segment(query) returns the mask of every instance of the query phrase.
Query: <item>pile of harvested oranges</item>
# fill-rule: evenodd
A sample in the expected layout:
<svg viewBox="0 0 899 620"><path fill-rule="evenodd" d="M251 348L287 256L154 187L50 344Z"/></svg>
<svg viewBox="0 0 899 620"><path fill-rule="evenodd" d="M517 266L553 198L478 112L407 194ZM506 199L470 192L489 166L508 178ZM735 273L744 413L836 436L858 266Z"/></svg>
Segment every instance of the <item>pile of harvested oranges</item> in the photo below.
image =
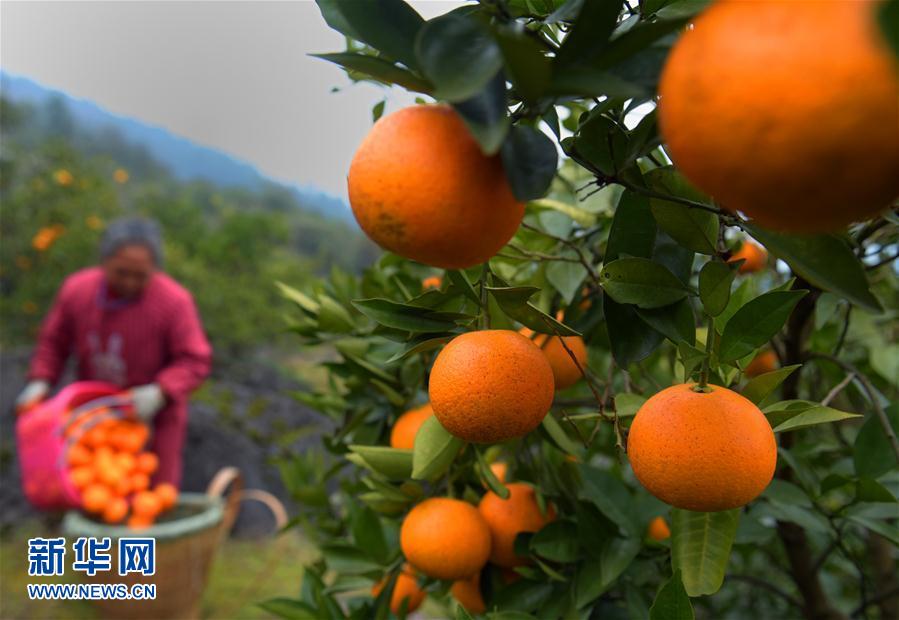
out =
<svg viewBox="0 0 899 620"><path fill-rule="evenodd" d="M147 426L135 420L104 419L82 432L75 428L69 430L74 441L68 448L66 459L70 480L80 493L83 511L110 524L126 523L129 528L138 529L150 527L160 515L174 506L178 492L174 485L162 482L151 489L151 479L158 466L158 456L144 448L150 435Z"/></svg>

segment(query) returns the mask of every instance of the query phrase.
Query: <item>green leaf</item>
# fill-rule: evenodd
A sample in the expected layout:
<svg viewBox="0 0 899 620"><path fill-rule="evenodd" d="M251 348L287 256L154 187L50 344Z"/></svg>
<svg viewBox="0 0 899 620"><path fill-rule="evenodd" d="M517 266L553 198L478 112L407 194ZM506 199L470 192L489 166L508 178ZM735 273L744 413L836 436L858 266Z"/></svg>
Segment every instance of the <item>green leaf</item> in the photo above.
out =
<svg viewBox="0 0 899 620"><path fill-rule="evenodd" d="M844 239L835 235L788 235L775 233L748 223L747 231L754 237L765 245L770 252L790 265L791 269L810 283L828 291L832 292L869 311L876 313L882 312L883 308L878 300L871 292L864 267Z"/></svg>
<svg viewBox="0 0 899 620"><path fill-rule="evenodd" d="M363 460L365 465L372 470L394 480L408 479L412 473L413 455L411 450L402 450L379 446L350 445L349 449Z"/></svg>
<svg viewBox="0 0 899 620"><path fill-rule="evenodd" d="M641 549L641 544L638 537L624 539L616 537L609 540L602 548L599 559L591 559L584 562L575 579L575 603L578 608L583 608L601 595L613 585L618 578L632 563Z"/></svg>
<svg viewBox="0 0 899 620"><path fill-rule="evenodd" d="M448 270L446 273L451 282L458 288L459 288L466 297L477 304L480 304L480 298L464 271L454 270Z"/></svg>
<svg viewBox="0 0 899 620"><path fill-rule="evenodd" d="M288 620L307 620L318 615L317 610L307 603L302 601L281 597L276 597L258 603L259 607L276 616Z"/></svg>
<svg viewBox="0 0 899 620"><path fill-rule="evenodd" d="M660 589L649 611L649 620L694 620L693 608L682 581L680 571L675 570L673 575Z"/></svg>
<svg viewBox="0 0 899 620"><path fill-rule="evenodd" d="M460 604L456 605L455 620L475 620L464 607Z"/></svg>
<svg viewBox="0 0 899 620"><path fill-rule="evenodd" d="M706 356L705 352L685 342L678 343L678 352L681 363L684 368L684 382L687 382L694 372L702 363ZM708 339L709 334L705 335Z"/></svg>
<svg viewBox="0 0 899 620"><path fill-rule="evenodd" d="M635 415L639 409L647 399L645 397L632 393L621 393L614 396L614 401L618 418L625 417L631 417Z"/></svg>
<svg viewBox="0 0 899 620"><path fill-rule="evenodd" d="M340 573L347 574L361 574L380 570L380 565L376 562L372 561L362 550L346 544L337 543L333 543L322 546L321 550L325 560L330 568Z"/></svg>
<svg viewBox="0 0 899 620"><path fill-rule="evenodd" d="M413 463L411 476L413 479L430 480L435 479L444 473L458 454L463 446L464 442L447 432L434 415L425 420L416 436L413 451Z"/></svg>
<svg viewBox="0 0 899 620"><path fill-rule="evenodd" d="M538 289L534 287L486 287L490 294L496 301L505 314L533 330L542 333L557 333L563 336L581 335L579 333L561 323L547 314L543 312L527 301Z"/></svg>
<svg viewBox="0 0 899 620"><path fill-rule="evenodd" d="M885 503L893 503L897 502L896 497L886 487L874 480L869 478L862 478L857 481L855 501L860 502Z"/></svg>
<svg viewBox="0 0 899 620"><path fill-rule="evenodd" d="M695 344L696 330L695 318L689 297L670 305L653 309L636 308L636 313L643 321L659 332L663 334L674 343L685 342L691 345Z"/></svg>
<svg viewBox="0 0 899 620"><path fill-rule="evenodd" d="M720 315L725 309L730 299L731 285L737 273L737 267L732 264L718 261L709 261L703 267L699 275L699 294L706 314L713 317Z"/></svg>
<svg viewBox="0 0 899 620"><path fill-rule="evenodd" d="M323 295L319 295L320 307L318 315L318 323L319 329L325 332L338 333L347 333L352 332L355 327L353 320L346 308L330 297Z"/></svg>
<svg viewBox="0 0 899 620"><path fill-rule="evenodd" d="M491 468L486 462L482 453L476 448L474 448L478 466L479 474L486 484L488 489L504 500L510 498L510 491L497 477Z"/></svg>
<svg viewBox="0 0 899 620"><path fill-rule="evenodd" d="M579 224L584 227L589 227L596 224L597 218L595 214L579 207L567 204L557 200L545 198L532 201L528 204L528 209L547 209L557 211L563 213Z"/></svg>
<svg viewBox="0 0 899 620"><path fill-rule="evenodd" d="M860 417L860 415L841 411L809 401L799 400L787 400L772 404L764 409L765 414L772 426L775 433L794 430L810 426Z"/></svg>
<svg viewBox="0 0 899 620"><path fill-rule="evenodd" d="M505 63L505 70L515 90L524 101L535 102L539 99L546 89L549 83L551 75L551 61L543 52L541 47L536 38L529 36L525 30L516 21L511 25L498 27L495 32L496 40L501 50Z"/></svg>
<svg viewBox="0 0 899 620"><path fill-rule="evenodd" d="M671 547L672 553L672 566L675 571L680 571L684 588L689 596L711 595L718 591L722 585L732 546L736 534L740 513L739 509L709 513L694 512L675 508L671 510L672 529Z"/></svg>
<svg viewBox="0 0 899 620"><path fill-rule="evenodd" d="M582 447L570 438L553 415L550 413L543 418L541 425L558 448L567 454L577 456L582 453Z"/></svg>
<svg viewBox="0 0 899 620"><path fill-rule="evenodd" d="M584 123L579 129L574 139L574 147L577 153L606 176L615 177L622 167L627 155L627 137L621 126L605 116L596 114Z"/></svg>
<svg viewBox="0 0 899 620"><path fill-rule="evenodd" d="M530 540L530 548L541 557L554 562L568 563L576 561L580 556L580 543L576 525L568 521L559 520L548 524L535 534Z"/></svg>
<svg viewBox="0 0 899 620"><path fill-rule="evenodd" d="M899 28L896 27L899 22L899 0L887 0L878 7L878 22L882 32L894 55L899 59Z"/></svg>
<svg viewBox="0 0 899 620"><path fill-rule="evenodd" d="M429 351L434 350L441 347L453 339L454 335L450 335L433 338L427 338L423 340L416 340L412 342L405 348L386 360L385 364L391 364L406 358L410 356Z"/></svg>
<svg viewBox="0 0 899 620"><path fill-rule="evenodd" d="M602 285L606 293L619 303L636 305L641 308L656 308L669 305L685 297L688 292L680 280L664 266L651 260L638 257L628 257L615 260L605 264L600 275Z"/></svg>
<svg viewBox="0 0 899 620"><path fill-rule="evenodd" d="M587 271L584 266L578 263L563 261L552 261L547 264L546 269L546 279L560 294L565 304L570 304L574 297L583 287L584 281L587 275ZM572 250L570 254L566 251L562 255L574 255Z"/></svg>
<svg viewBox="0 0 899 620"><path fill-rule="evenodd" d="M606 46L617 23L622 4L621 0L611 0L600 2L585 1L582 5L576 20L572 20L574 25L556 56L555 64L560 68L570 65L586 63L600 54Z"/></svg>
<svg viewBox="0 0 899 620"><path fill-rule="evenodd" d="M785 367L766 373L757 376L751 379L741 391L743 396L757 405L761 403L791 374L796 370L802 366L798 364Z"/></svg>
<svg viewBox="0 0 899 620"><path fill-rule="evenodd" d="M622 368L626 368L633 362L639 361L650 355L659 345L664 340L665 336L651 327L638 316L633 306L617 303L608 295L602 296L603 310L613 356L617 364Z"/></svg>
<svg viewBox="0 0 899 620"><path fill-rule="evenodd" d="M625 190L622 194L613 219L605 254L605 261L610 262L616 260L623 254L646 258L651 258L655 245L657 231L656 224L651 215L651 211L648 199L644 196L635 193L630 190Z"/></svg>
<svg viewBox="0 0 899 620"><path fill-rule="evenodd" d="M354 508L354 513L350 524L354 542L358 547L379 563L383 563L387 561L390 554L384 535L380 519L370 508L363 506Z"/></svg>
<svg viewBox="0 0 899 620"><path fill-rule="evenodd" d="M366 3L355 0L331 0L327 2L319 0L319 6L327 4L333 6L342 17L343 21L351 28L351 36L361 41L413 69L417 69L417 60L414 49L415 38L425 22L414 9L402 0L380 0L376 11Z"/></svg>
<svg viewBox="0 0 899 620"><path fill-rule="evenodd" d="M522 202L542 197L547 191L555 175L558 162L558 152L552 140L542 132L532 127L521 125L514 125L510 131L502 147L501 154L504 168L515 198Z"/></svg>
<svg viewBox="0 0 899 620"><path fill-rule="evenodd" d="M352 300L353 305L366 316L380 324L391 328L414 332L435 332L451 330L457 326L457 321L473 318L463 314L440 312L417 306L403 304L386 299L371 298L373 299Z"/></svg>
<svg viewBox="0 0 899 620"><path fill-rule="evenodd" d="M853 456L855 471L860 476L875 478L899 467L899 462L881 425L876 414L872 412L863 423L856 437L853 449ZM894 403L885 410L895 434L899 435L899 403Z"/></svg>
<svg viewBox="0 0 899 620"><path fill-rule="evenodd" d="M434 97L448 101L463 101L477 95L499 71L503 63L500 49L483 23L474 17L452 12L428 21L421 29L416 42L416 52L420 68L435 86Z"/></svg>
<svg viewBox="0 0 899 620"><path fill-rule="evenodd" d="M649 198L653 216L660 227L679 243L690 250L706 254L715 254L718 239L719 221L717 215L705 210L688 206L680 203L656 198ZM688 183L684 177L671 166L651 169L644 174L644 179L648 187L657 193L678 197L710 205L707 197Z"/></svg>
<svg viewBox="0 0 899 620"><path fill-rule="evenodd" d="M412 91L423 93L430 93L433 87L425 80L407 70L381 58L365 54L345 52L346 53L333 53L311 54L311 56L336 64L348 71L360 73L387 84L395 84Z"/></svg>
<svg viewBox="0 0 899 620"><path fill-rule="evenodd" d="M453 107L459 114L485 154L490 155L496 154L501 148L510 127L510 120L507 114L507 98L505 81L502 72L498 72L478 94L466 100L453 103Z"/></svg>
<svg viewBox="0 0 899 620"><path fill-rule="evenodd" d="M802 290L769 292L753 299L740 308L730 319L725 326L719 346L719 358L723 361L731 361L744 357L768 341L782 328L797 303L808 291Z"/></svg>
<svg viewBox="0 0 899 620"><path fill-rule="evenodd" d="M319 310L319 303L310 297L292 287L280 282L275 283L282 296L294 302L304 310L310 314L316 315Z"/></svg>

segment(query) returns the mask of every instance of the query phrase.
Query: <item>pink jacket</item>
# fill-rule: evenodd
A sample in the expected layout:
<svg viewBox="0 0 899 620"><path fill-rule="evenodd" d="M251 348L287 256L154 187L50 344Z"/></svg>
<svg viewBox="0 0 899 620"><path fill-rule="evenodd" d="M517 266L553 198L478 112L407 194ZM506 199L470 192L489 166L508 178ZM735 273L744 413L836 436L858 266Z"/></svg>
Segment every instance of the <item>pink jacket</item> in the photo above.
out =
<svg viewBox="0 0 899 620"><path fill-rule="evenodd" d="M102 270L97 266L74 273L64 282L48 315L44 320L28 377L57 383L69 355L76 355L78 379L107 381L124 388L151 383L159 384L169 403L155 418L152 447L161 459L156 480L179 484L181 476L181 453L186 432L188 395L202 383L210 371L212 352L203 329L191 294L166 274L158 272L152 276L140 298L129 303L108 297Z"/></svg>

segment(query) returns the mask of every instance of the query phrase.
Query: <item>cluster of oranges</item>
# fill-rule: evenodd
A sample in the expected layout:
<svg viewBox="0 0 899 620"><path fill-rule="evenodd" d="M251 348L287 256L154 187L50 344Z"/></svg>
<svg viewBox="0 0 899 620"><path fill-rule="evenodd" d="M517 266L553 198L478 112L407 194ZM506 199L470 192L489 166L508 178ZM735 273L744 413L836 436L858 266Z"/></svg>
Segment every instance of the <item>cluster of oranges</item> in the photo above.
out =
<svg viewBox="0 0 899 620"><path fill-rule="evenodd" d="M160 514L173 507L177 499L177 490L172 484L160 483L151 489L151 478L158 466L158 457L144 448L149 436L149 429L140 422L129 420L106 419L85 430L67 450L68 475L73 485L79 490L84 511L110 524L126 522L129 527L139 529L151 526Z"/></svg>

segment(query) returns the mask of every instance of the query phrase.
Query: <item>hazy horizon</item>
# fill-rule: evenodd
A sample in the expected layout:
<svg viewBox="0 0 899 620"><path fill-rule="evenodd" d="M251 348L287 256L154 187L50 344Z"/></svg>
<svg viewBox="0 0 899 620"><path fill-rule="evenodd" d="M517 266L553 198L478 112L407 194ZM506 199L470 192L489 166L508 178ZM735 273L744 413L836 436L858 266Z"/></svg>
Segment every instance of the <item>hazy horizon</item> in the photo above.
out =
<svg viewBox="0 0 899 620"><path fill-rule="evenodd" d="M354 150L371 125L371 106L387 98L386 113L413 102L414 96L397 88L382 88L372 84L353 84L341 69L307 54L343 50L344 37L328 28L313 1L295 2L268 1L125 2L4 0L0 5L0 67L12 75L30 79L44 87L93 102L110 113L145 122L253 165L264 175L283 182L316 187L345 199L345 176ZM410 2L426 19L450 10L460 2L434 0Z"/></svg>

